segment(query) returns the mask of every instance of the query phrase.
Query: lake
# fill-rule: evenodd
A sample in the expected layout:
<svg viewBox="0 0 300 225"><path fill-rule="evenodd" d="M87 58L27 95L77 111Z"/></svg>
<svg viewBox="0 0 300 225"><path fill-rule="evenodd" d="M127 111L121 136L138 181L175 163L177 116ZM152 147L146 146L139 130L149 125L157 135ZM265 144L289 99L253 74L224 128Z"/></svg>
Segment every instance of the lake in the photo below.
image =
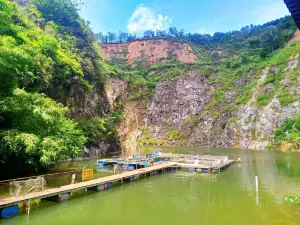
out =
<svg viewBox="0 0 300 225"><path fill-rule="evenodd" d="M294 225L299 224L300 206L284 203L284 197L289 194L295 194L300 195L300 153L267 152L237 149L211 149L194 147L138 147L140 153L149 153L159 148L164 152L199 154L228 155L234 159L241 158L243 162L234 164L220 174L214 175L177 171L160 174L152 177L143 178L131 183L125 183L121 186L114 187L110 190L101 192L75 193L71 200L60 204L45 201L40 204L39 209L33 208L29 215L22 214L7 220L0 220L0 224L7 225L20 225L24 224L37 225L51 225L58 224L69 225L120 224L124 225L157 224L183 225L190 224L217 225ZM64 163L59 165L55 168L58 172L65 168L78 169L84 167L93 167L96 163L96 159L82 162ZM69 183L71 175L61 176L61 183ZM259 188L256 194L255 176L258 176ZM112 173L98 172L97 177L109 175ZM57 176L50 185L57 186ZM131 153L129 148L126 153Z"/></svg>

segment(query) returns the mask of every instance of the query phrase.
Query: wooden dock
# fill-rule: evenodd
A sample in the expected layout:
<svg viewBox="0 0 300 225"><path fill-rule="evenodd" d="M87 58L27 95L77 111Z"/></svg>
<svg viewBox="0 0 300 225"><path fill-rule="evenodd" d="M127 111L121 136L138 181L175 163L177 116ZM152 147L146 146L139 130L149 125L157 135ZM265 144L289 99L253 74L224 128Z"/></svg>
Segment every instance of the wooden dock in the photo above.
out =
<svg viewBox="0 0 300 225"><path fill-rule="evenodd" d="M232 160L227 160L222 161L218 161L217 165L214 163L204 164L202 163L196 164L180 162L161 162L149 167L147 167L131 171L127 171L122 173L100 178L82 182L44 190L43 191L30 193L24 196L12 197L4 199L0 199L0 210L8 207L17 205L21 203L23 204L23 209L27 210L26 209L27 205L32 201L45 199L60 202L69 199L72 191L81 190L96 190L98 191L111 188L114 185L111 183L120 181L122 184L124 180L132 182L138 177L142 175L153 175L160 171L164 171L173 168L184 168L188 169L193 172L199 171L206 173L220 172L221 170L226 168L236 161ZM185 162L191 161L189 159Z"/></svg>
<svg viewBox="0 0 300 225"><path fill-rule="evenodd" d="M79 183L67 185L61 187L48 189L38 192L31 193L25 196L12 197L0 200L0 209L8 207L14 205L34 200L43 199L68 193L78 190L83 190L96 187L100 185L106 185L113 182L126 180L126 179L141 175L145 175L150 174L156 171L160 171L164 169L172 168L176 166L176 163L168 162L163 162L165 163L158 164L151 167L144 168L132 171L125 172L123 173L105 177L91 180Z"/></svg>

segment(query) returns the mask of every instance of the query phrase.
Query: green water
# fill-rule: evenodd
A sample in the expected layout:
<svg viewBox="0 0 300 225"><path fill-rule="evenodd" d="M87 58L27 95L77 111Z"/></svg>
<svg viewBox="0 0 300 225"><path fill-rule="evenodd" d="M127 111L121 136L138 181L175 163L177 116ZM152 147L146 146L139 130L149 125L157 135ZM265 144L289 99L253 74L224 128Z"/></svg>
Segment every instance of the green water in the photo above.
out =
<svg viewBox="0 0 300 225"><path fill-rule="evenodd" d="M210 175L180 171L166 173L138 180L133 183L127 183L121 186L114 187L110 190L102 192L89 192L62 204L46 202L42 202L38 210L33 208L29 215L21 214L9 220L0 220L0 224L9 225L29 224L34 225L51 225L56 224L71 225L121 224L125 225L156 224L184 225L188 224L221 225L299 225L300 205L291 205L284 203L284 198L287 194L291 193L300 195L300 154L296 153L262 152L244 150L212 149L209 154L222 155L229 155L235 158L239 157L243 160L241 164L235 164L221 174L215 175ZM176 152L183 152L197 154L201 152L208 153L205 148L162 148L163 151ZM255 175L259 180L259 190L257 195L255 188ZM140 148L141 152L151 152L156 148L150 147L148 148ZM94 164L95 160L88 163ZM67 166L64 163L61 167ZM71 166L76 166L76 163Z"/></svg>

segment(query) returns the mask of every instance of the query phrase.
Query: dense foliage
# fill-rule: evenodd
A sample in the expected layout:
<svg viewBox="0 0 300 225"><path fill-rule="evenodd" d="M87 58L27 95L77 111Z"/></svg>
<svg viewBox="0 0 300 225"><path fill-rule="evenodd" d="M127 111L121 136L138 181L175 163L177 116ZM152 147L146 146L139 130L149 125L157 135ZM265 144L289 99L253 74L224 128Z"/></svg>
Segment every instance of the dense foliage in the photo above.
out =
<svg viewBox="0 0 300 225"><path fill-rule="evenodd" d="M79 16L77 10L77 3L70 0L34 0L21 7L15 3L4 0L0 0L0 130L0 164L1 176L6 177L16 176L43 169L52 165L57 161L64 158L81 156L83 152L83 145L86 141L85 135L90 136L80 129L75 121L69 119L69 110L49 98L60 99L62 95L68 95L74 83L81 86L83 90L104 91L105 77L101 72L103 64L99 55L95 38L92 32Z"/></svg>
<svg viewBox="0 0 300 225"><path fill-rule="evenodd" d="M66 118L68 110L45 96L37 93L29 93L21 89L15 89L13 95L4 98L0 103L1 127L2 127L0 135L1 140L0 149L0 156L1 160L0 165L1 171L10 172L17 171L25 165L30 166L37 170L43 167L47 167L53 165L57 160L69 157L77 157L82 155L82 147L85 142L85 138L82 131L77 128L77 124L73 121ZM12 160L14 163L8 165Z"/></svg>

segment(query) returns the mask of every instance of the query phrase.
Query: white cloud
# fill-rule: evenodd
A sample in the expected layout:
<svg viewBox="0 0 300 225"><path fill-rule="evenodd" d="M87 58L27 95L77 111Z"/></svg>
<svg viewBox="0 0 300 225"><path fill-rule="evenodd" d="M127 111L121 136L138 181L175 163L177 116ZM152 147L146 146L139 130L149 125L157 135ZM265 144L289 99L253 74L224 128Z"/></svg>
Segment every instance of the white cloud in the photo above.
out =
<svg viewBox="0 0 300 225"><path fill-rule="evenodd" d="M156 13L151 9L142 5L141 5L136 8L136 9L129 20L128 25L127 23L127 28L131 33L135 33L142 32L146 30L163 30L169 28L172 20L170 17L161 15L161 14L156 15Z"/></svg>

